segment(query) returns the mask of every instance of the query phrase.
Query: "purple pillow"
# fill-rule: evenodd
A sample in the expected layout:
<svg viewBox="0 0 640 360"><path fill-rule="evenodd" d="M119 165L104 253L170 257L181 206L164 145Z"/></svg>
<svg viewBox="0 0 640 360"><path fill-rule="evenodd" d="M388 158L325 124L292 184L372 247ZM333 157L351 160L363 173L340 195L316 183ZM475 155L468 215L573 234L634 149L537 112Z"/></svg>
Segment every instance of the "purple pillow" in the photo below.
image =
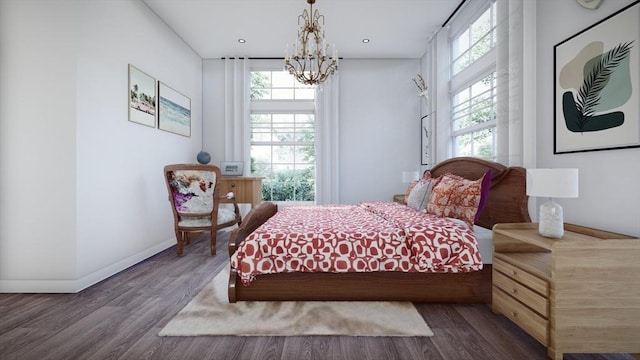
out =
<svg viewBox="0 0 640 360"><path fill-rule="evenodd" d="M491 184L492 170L488 169L485 173L482 180L481 185L481 194L479 203L477 211L475 216L474 221L477 221L480 215L486 204Z"/></svg>

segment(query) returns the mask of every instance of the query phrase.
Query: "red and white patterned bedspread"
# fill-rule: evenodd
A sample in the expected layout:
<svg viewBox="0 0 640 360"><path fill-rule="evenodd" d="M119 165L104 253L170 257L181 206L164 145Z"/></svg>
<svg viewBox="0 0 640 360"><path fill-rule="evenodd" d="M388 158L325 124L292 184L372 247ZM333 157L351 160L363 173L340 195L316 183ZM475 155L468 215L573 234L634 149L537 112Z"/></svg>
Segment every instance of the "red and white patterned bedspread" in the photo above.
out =
<svg viewBox="0 0 640 360"><path fill-rule="evenodd" d="M394 202L368 202L357 205L311 206L292 206L284 207L246 238L231 257L231 267L237 270L243 284L248 285L257 275L286 272L367 272L386 271L409 272L468 272L482 269L482 264L474 233L466 227L448 219L439 218Z"/></svg>

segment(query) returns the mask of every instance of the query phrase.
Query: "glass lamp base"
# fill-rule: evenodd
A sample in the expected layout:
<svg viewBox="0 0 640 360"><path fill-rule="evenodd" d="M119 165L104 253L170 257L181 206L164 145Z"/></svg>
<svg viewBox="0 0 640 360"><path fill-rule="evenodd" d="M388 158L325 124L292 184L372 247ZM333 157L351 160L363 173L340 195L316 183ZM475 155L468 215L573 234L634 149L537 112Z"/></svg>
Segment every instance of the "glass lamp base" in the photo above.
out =
<svg viewBox="0 0 640 360"><path fill-rule="evenodd" d="M550 200L540 206L539 223L539 233L543 236L553 238L560 238L564 235L563 215L563 211L560 205Z"/></svg>

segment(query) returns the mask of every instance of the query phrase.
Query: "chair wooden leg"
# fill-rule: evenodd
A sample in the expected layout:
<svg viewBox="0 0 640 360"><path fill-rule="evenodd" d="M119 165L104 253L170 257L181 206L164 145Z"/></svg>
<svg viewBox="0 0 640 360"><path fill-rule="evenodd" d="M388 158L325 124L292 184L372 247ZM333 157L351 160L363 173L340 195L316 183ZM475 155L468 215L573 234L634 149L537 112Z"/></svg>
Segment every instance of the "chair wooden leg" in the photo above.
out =
<svg viewBox="0 0 640 360"><path fill-rule="evenodd" d="M217 233L214 229L213 231L212 229L210 237L211 241L210 248L211 246L211 255L216 255L216 243Z"/></svg>
<svg viewBox="0 0 640 360"><path fill-rule="evenodd" d="M183 243L182 232L178 231L176 231L175 234L176 234L177 246L176 248L177 256L182 256L183 252Z"/></svg>

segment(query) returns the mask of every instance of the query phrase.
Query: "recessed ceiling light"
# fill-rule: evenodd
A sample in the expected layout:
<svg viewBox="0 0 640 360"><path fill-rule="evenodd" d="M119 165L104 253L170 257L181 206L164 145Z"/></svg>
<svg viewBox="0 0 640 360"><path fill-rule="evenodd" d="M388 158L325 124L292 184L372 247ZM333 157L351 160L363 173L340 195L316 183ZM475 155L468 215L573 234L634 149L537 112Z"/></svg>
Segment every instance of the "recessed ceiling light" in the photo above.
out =
<svg viewBox="0 0 640 360"><path fill-rule="evenodd" d="M370 41L370 39L366 38L365 38L361 41L364 43L369 43Z"/></svg>
<svg viewBox="0 0 640 360"><path fill-rule="evenodd" d="M239 38L237 41L240 43L246 43L246 40L242 38Z"/></svg>

